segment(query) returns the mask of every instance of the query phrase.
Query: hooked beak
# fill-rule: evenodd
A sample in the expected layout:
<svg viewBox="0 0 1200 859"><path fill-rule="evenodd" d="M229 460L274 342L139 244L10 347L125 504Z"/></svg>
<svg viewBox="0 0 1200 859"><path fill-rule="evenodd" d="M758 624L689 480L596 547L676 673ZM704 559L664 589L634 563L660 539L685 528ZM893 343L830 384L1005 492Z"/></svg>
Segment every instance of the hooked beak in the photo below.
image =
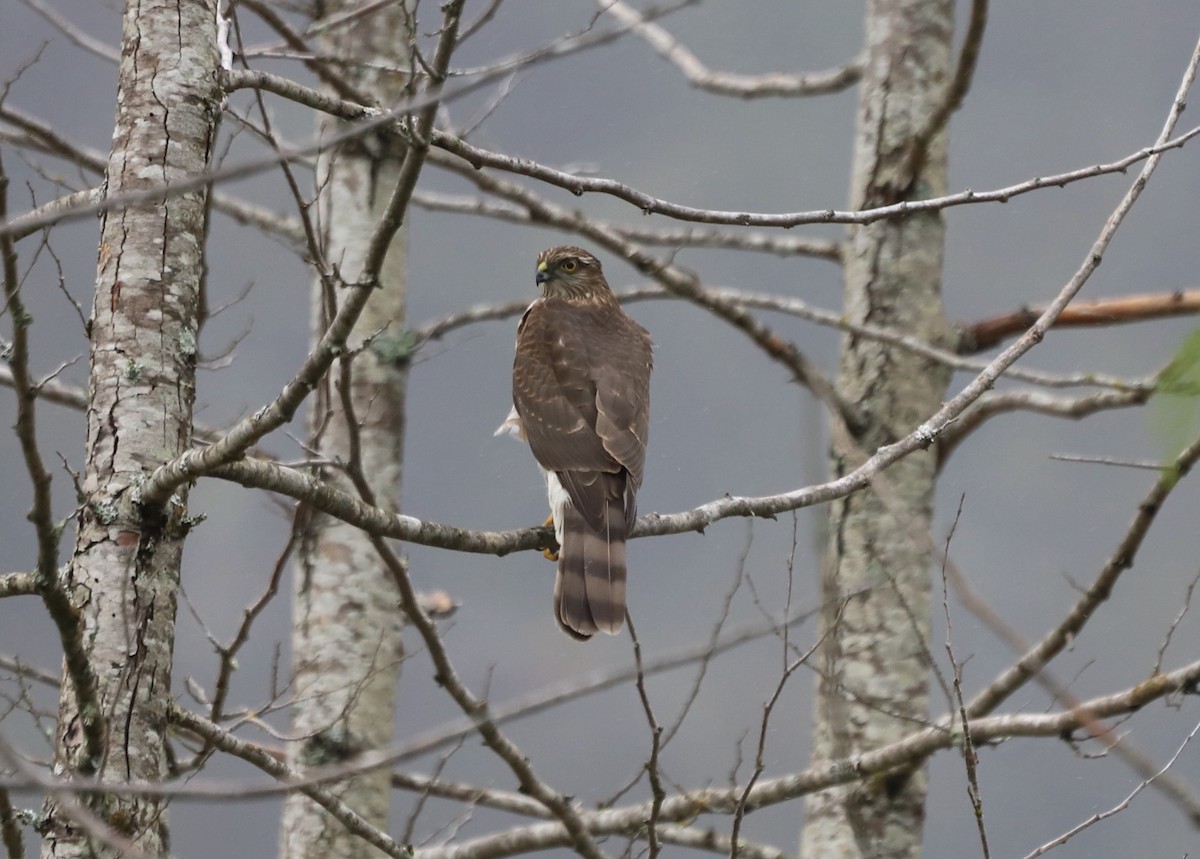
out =
<svg viewBox="0 0 1200 859"><path fill-rule="evenodd" d="M542 260L538 265L535 277L536 284L540 286L550 279L550 275L548 270L548 266L546 262Z"/></svg>

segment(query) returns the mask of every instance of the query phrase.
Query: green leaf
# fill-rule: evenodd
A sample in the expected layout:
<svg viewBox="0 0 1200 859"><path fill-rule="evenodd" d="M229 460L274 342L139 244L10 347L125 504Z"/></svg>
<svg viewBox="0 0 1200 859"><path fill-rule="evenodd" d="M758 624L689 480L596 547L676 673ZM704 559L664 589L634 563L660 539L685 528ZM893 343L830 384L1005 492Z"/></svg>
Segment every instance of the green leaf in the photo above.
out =
<svg viewBox="0 0 1200 859"><path fill-rule="evenodd" d="M1167 459L1172 461L1196 435L1200 420L1200 328L1186 338L1168 365L1159 375L1151 405L1150 418L1152 431L1162 445Z"/></svg>

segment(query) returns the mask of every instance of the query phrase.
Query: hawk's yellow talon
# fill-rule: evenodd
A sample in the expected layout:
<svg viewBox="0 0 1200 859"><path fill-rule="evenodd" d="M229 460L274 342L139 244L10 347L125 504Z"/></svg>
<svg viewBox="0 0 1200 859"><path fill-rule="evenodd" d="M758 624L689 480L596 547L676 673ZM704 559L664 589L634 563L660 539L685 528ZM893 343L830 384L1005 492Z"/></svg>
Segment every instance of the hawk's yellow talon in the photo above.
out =
<svg viewBox="0 0 1200 859"><path fill-rule="evenodd" d="M542 553L545 558L553 562L557 562L559 558L558 551L554 549L547 548L542 550ZM543 527L553 527L554 523L552 512L546 519L543 524Z"/></svg>

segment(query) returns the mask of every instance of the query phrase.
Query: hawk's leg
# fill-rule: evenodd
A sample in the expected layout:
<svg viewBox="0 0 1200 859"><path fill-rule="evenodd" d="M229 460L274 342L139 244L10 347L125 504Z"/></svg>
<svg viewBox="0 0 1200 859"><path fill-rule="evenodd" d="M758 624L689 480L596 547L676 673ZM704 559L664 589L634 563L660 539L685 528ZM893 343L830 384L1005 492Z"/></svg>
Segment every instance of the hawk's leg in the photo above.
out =
<svg viewBox="0 0 1200 859"><path fill-rule="evenodd" d="M559 556L556 543L556 549L547 548L542 550L542 553L546 559L554 562L558 562ZM554 526L553 514L550 514L543 524L543 528L547 526L552 527Z"/></svg>

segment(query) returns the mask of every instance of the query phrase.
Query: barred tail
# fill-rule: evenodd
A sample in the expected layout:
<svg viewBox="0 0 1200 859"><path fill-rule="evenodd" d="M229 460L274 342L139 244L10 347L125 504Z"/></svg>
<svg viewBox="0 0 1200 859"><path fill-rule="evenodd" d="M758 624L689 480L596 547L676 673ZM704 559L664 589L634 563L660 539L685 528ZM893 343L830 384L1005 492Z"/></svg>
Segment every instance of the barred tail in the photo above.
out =
<svg viewBox="0 0 1200 859"><path fill-rule="evenodd" d="M626 567L626 523L624 506L619 499L607 503L601 531L593 531L572 504L566 504L564 512L563 543L560 549L554 596L557 621L566 633L578 639L586 639L597 632L618 635L622 627L625 613Z"/></svg>

